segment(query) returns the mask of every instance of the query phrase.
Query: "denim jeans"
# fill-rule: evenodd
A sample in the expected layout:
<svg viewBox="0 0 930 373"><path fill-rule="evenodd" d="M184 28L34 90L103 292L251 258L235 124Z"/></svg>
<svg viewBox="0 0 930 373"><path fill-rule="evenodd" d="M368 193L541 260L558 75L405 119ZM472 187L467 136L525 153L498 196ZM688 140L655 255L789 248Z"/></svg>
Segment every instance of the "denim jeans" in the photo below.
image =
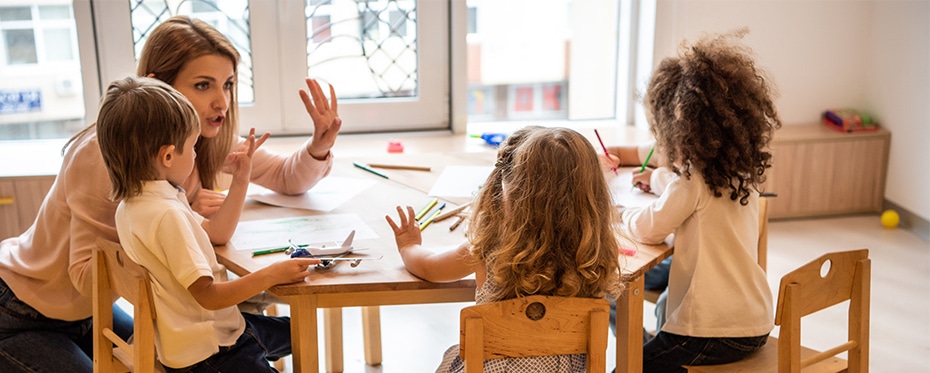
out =
<svg viewBox="0 0 930 373"><path fill-rule="evenodd" d="M687 371L681 365L704 365L723 364L741 360L763 347L766 342L768 335L756 337L734 338L704 338L683 336L660 331L654 338L644 345L643 360L643 373L683 373Z"/></svg>
<svg viewBox="0 0 930 373"><path fill-rule="evenodd" d="M188 367L177 369L165 367L167 372L208 372L212 373L225 372L277 372L269 363L291 354L290 317L272 317L242 312L246 325L245 330L233 346L221 346L219 352L196 364Z"/></svg>
<svg viewBox="0 0 930 373"><path fill-rule="evenodd" d="M74 321L66 321L48 318L17 298L4 281L0 278L0 372L48 372L52 373L65 372L93 372L93 338L91 318ZM122 337L127 338L133 333L133 319L117 306L113 305L114 331Z"/></svg>

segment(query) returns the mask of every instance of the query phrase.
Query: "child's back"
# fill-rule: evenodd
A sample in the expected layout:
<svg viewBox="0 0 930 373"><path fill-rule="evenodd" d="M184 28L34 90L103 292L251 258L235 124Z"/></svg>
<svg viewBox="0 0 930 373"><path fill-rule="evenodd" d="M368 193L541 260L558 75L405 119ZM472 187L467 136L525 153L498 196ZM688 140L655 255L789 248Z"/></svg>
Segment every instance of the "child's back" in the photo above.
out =
<svg viewBox="0 0 930 373"><path fill-rule="evenodd" d="M730 41L744 32L705 39L683 48L680 57L664 59L654 73L644 98L656 145L666 157L665 162L681 176L671 181L659 199L644 208L625 210L622 215L623 225L633 239L649 243L661 242L669 234L675 233L675 251L670 270L666 320L660 332L644 346L644 372L684 372L682 365L718 364L740 360L762 346L774 326L773 301L765 273L757 264L759 186L764 182L764 171L771 166L771 154L767 148L775 128L781 126L771 96L771 88L751 58L748 49Z"/></svg>

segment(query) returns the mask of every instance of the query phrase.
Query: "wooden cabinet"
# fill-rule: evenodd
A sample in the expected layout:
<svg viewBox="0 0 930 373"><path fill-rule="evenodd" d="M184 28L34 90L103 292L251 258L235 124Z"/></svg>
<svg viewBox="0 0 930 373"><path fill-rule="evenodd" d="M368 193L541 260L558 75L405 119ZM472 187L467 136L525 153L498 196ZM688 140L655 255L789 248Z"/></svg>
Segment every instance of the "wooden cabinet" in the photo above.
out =
<svg viewBox="0 0 930 373"><path fill-rule="evenodd" d="M21 176L19 177L0 177L0 240L19 235L32 224L41 206L45 197L55 180L55 176Z"/></svg>
<svg viewBox="0 0 930 373"><path fill-rule="evenodd" d="M880 212L883 204L890 140L890 133L882 129L871 132L843 133L826 127L821 124L808 125L787 125L776 131L772 144L774 160L764 187L764 192L772 192L779 195L770 201L770 218L792 218Z"/></svg>

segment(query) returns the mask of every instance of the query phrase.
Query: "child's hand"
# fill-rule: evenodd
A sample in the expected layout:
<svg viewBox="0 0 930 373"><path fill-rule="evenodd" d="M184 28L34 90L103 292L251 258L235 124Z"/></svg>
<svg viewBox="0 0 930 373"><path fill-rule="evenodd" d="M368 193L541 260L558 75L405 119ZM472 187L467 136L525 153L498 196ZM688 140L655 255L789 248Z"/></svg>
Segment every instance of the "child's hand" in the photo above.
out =
<svg viewBox="0 0 930 373"><path fill-rule="evenodd" d="M634 171L632 180L634 187L635 187L647 193L651 191L650 181L653 169L647 167L643 172Z"/></svg>
<svg viewBox="0 0 930 373"><path fill-rule="evenodd" d="M308 273L308 268L312 265L320 264L322 260L313 258L294 258L278 262L269 266L268 273L272 276L276 284L287 284L304 281Z"/></svg>
<svg viewBox="0 0 930 373"><path fill-rule="evenodd" d="M421 231L419 225L415 219L415 213L411 206L406 206L406 214L402 207L398 206L396 208L399 218L399 225L394 222L389 215L384 216L393 230L398 251L408 247L422 244Z"/></svg>
<svg viewBox="0 0 930 373"><path fill-rule="evenodd" d="M227 156L223 166L223 170L233 175L233 182L236 182L248 184L250 180L251 166L251 158L255 150L264 143L271 134L265 133L258 141L255 136L255 129L251 128L248 138L244 141L236 151L232 152Z"/></svg>
<svg viewBox="0 0 930 373"><path fill-rule="evenodd" d="M599 154L598 159L601 166L604 171L608 171L613 170L620 166L620 159L618 156L611 154Z"/></svg>

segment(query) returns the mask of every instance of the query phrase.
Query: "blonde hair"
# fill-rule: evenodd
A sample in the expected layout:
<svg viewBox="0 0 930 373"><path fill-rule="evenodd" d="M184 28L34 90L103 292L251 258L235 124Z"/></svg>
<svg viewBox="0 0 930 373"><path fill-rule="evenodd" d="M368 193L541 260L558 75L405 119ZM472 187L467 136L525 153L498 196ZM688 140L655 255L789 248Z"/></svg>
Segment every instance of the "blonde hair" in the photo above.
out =
<svg viewBox="0 0 930 373"><path fill-rule="evenodd" d="M473 203L471 222L467 230L472 256L488 263L488 277L498 284L498 292L489 296L494 301L535 294L574 297L616 297L622 288L619 275L618 250L618 233L615 223L616 211L612 205L610 193L593 148L585 138L572 129L529 126L514 133L500 146L497 164Z"/></svg>
<svg viewBox="0 0 930 373"><path fill-rule="evenodd" d="M175 145L178 152L183 152L185 142L194 131L199 131L199 117L191 104L181 93L162 81L143 77L129 77L112 82L108 87L100 106L96 129L99 146L113 186L112 196L116 201L141 194L143 182L157 179L157 170L155 166L160 149L167 145Z"/></svg>
<svg viewBox="0 0 930 373"><path fill-rule="evenodd" d="M151 74L156 78L172 85L183 67L190 61L205 55L219 55L229 59L233 67L234 77L238 76L239 53L228 39L212 26L200 20L181 15L170 18L156 27L150 34L144 46L137 66L137 75L144 76ZM205 189L214 189L217 177L228 154L238 141L238 118L237 79L234 78L228 110L226 116L217 136L213 138L201 138L196 145L197 157L197 171Z"/></svg>

